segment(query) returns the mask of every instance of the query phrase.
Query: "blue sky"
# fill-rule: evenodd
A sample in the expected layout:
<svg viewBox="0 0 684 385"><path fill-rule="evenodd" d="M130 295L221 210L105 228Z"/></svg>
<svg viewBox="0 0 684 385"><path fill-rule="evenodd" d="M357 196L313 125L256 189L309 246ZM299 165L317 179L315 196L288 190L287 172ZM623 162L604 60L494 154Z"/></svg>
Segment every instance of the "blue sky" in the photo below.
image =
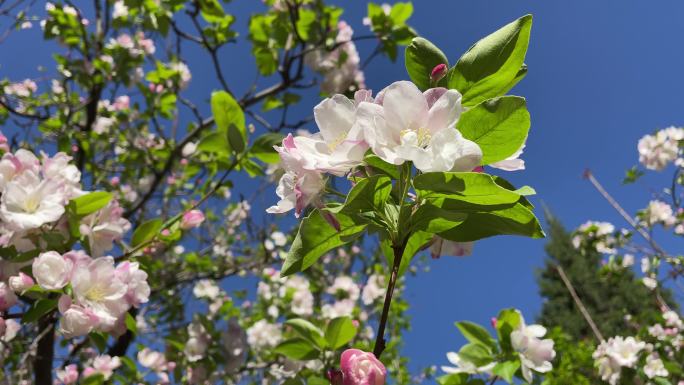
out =
<svg viewBox="0 0 684 385"><path fill-rule="evenodd" d="M486 1L421 0L414 3L415 11L410 23L419 33L439 46L453 63L475 41L527 12L535 16L527 62L529 74L511 93L526 97L532 118L532 128L524 155L528 170L503 175L517 185L530 184L539 193L532 201L539 206L542 201L570 228L590 219L608 220L623 225L612 209L581 176L588 166L630 213L643 206L656 191L653 186L666 186L668 174L648 176L634 185L621 186L624 170L637 163L636 141L642 136L658 128L683 124L684 62L684 26L681 22L684 6L682 1L651 2L619 0L591 1L526 1L494 0ZM510 237L479 241L472 256L467 258L445 258L431 262L432 271L409 279L407 294L414 328L404 336L405 353L411 357L411 366L415 368L433 364L446 364L445 352L459 348L463 342L452 322L467 319L484 324L503 307L517 307L532 321L541 307L534 270L542 265L544 241ZM55 47L30 49L25 48L38 42L40 32L36 29L16 33L1 45L0 77L8 76L15 80L38 76L37 64L53 68L50 56ZM219 52L231 87L240 95L252 83L254 71L248 45L241 43ZM188 47L193 79L188 96L201 103L216 88L208 58ZM366 70L367 87L378 90L396 80L407 79L402 55L396 64L384 59L374 60ZM367 10L363 1L334 1L348 9L343 16L360 35L369 33L360 21ZM237 16L237 28L244 36L249 13L262 7L257 0L235 0L226 7ZM319 97L311 92L291 115L294 121L308 114ZM362 59L375 48L372 40L359 43ZM672 249L681 244L671 240L664 245ZM264 79L261 84L267 85L276 80Z"/></svg>

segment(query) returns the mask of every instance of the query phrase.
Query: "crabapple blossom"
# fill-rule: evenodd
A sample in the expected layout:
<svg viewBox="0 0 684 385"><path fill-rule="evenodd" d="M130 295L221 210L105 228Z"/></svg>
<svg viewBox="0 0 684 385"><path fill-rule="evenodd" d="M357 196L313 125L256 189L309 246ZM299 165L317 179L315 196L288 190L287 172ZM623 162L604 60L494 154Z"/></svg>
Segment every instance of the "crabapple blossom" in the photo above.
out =
<svg viewBox="0 0 684 385"><path fill-rule="evenodd" d="M153 350L149 348L145 347L139 351L137 355L137 359L141 366L151 369L156 372L162 371L166 370L166 366L167 362L165 357L163 353Z"/></svg>
<svg viewBox="0 0 684 385"><path fill-rule="evenodd" d="M100 325L105 328L113 327L118 318L128 309L129 305L125 299L129 289L121 279L121 273L117 274L112 257L100 257L85 265L77 266L73 273L71 282L76 302L81 305L90 309L97 318Z"/></svg>
<svg viewBox="0 0 684 385"><path fill-rule="evenodd" d="M347 276L337 276L332 285L326 289L326 292L333 295L340 296L345 299L349 299L350 301L354 301L358 300L360 294L360 290L358 285L354 281L351 277Z"/></svg>
<svg viewBox="0 0 684 385"><path fill-rule="evenodd" d="M462 136L455 126L463 109L459 92L442 88L433 88L422 93L412 82L400 81L392 84L382 91L382 105L366 102L360 103L357 121L363 128L365 139L375 154L388 163L401 164L405 161L413 161L416 167L423 172L438 171L469 171L481 164L482 152L478 145Z"/></svg>
<svg viewBox="0 0 684 385"><path fill-rule="evenodd" d="M276 194L281 198L276 205L272 206L267 209L267 213L284 213L294 209L296 218L300 216L305 207L312 203L318 196L325 187L325 180L320 172L305 169L305 164L315 164L315 160L312 160L311 154L305 154L297 144L293 136L290 133L283 141L283 147L276 146L276 150L280 153L281 163L286 172L281 178L276 189Z"/></svg>
<svg viewBox="0 0 684 385"><path fill-rule="evenodd" d="M90 366L84 369L83 372L84 377L86 377L95 374L102 374L105 380L110 379L114 371L121 366L121 359L118 357L112 357L106 354L100 355L94 358L90 364Z"/></svg>
<svg viewBox="0 0 684 385"><path fill-rule="evenodd" d="M321 87L322 92L327 94L344 93L351 89L355 84L364 89L364 75L360 68L360 58L354 42L352 40L353 34L353 30L344 20L338 23L338 32L335 41L339 46L331 52L327 52L318 49L310 52L305 56L305 60L306 64L316 71L323 74L324 78Z"/></svg>
<svg viewBox="0 0 684 385"><path fill-rule="evenodd" d="M644 220L648 226L652 226L656 224L661 224L666 227L671 226L675 223L676 219L673 214L672 207L668 204L662 201L658 200L650 201L643 214Z"/></svg>
<svg viewBox="0 0 684 385"><path fill-rule="evenodd" d="M458 373L462 373L475 374L484 373L489 374L497 363L493 362L479 367L473 363L469 361L462 359L458 353L454 352L450 352L446 353L448 361L452 364L456 366L453 367L447 366L441 366L442 371L449 374Z"/></svg>
<svg viewBox="0 0 684 385"><path fill-rule="evenodd" d="M384 277L378 274L374 274L369 276L366 284L363 288L361 295L362 302L366 305L370 305L374 303L377 299L382 297L385 293L385 288Z"/></svg>
<svg viewBox="0 0 684 385"><path fill-rule="evenodd" d="M65 213L64 205L66 198L58 182L50 180L43 180L37 175L31 172L25 172L7 183L0 198L0 218L11 228L15 230L28 230L37 228L45 224L57 221Z"/></svg>
<svg viewBox="0 0 684 385"><path fill-rule="evenodd" d="M213 299L217 298L220 293L220 289L215 281L207 279L203 279L198 281L193 288L193 294L198 298L204 298Z"/></svg>
<svg viewBox="0 0 684 385"><path fill-rule="evenodd" d="M0 311L6 311L17 303L18 299L16 295L8 285L8 284L4 282L0 282Z"/></svg>
<svg viewBox="0 0 684 385"><path fill-rule="evenodd" d="M126 285L127 289L125 296L126 303L131 306L137 306L148 301L151 290L147 282L148 276L146 272L140 269L138 262L133 262L125 261L117 265L115 272L116 275L121 282Z"/></svg>
<svg viewBox="0 0 684 385"><path fill-rule="evenodd" d="M97 316L88 309L77 305L72 305L63 311L60 320L60 325L59 332L66 338L71 338L85 335L91 332L97 324L99 320Z"/></svg>
<svg viewBox="0 0 684 385"><path fill-rule="evenodd" d="M181 221L180 227L185 230L198 227L204 222L205 218L204 214L200 210L195 209L187 211L183 215Z"/></svg>
<svg viewBox="0 0 684 385"><path fill-rule="evenodd" d="M640 139L637 146L639 154L639 162L643 164L647 169L659 171L665 168L668 164L677 160L679 153L679 141L684 139L684 129L680 128L670 127L669 128L661 130L652 135L646 135Z"/></svg>
<svg viewBox="0 0 684 385"><path fill-rule="evenodd" d="M438 82L447 75L448 71L448 67L446 64L442 63L437 65L431 70L430 77L431 82L436 83Z"/></svg>
<svg viewBox="0 0 684 385"><path fill-rule="evenodd" d="M12 290L16 293L22 294L29 289L35 285L35 281L28 275L22 272L19 272L18 275L13 276L9 278L8 283Z"/></svg>
<svg viewBox="0 0 684 385"><path fill-rule="evenodd" d="M330 319L347 316L351 316L355 307L355 302L349 299L346 299L337 301L332 304L325 303L321 308L321 314L323 318Z"/></svg>
<svg viewBox="0 0 684 385"><path fill-rule="evenodd" d="M48 251L40 254L32 263L32 272L39 286L44 289L49 290L54 290L63 288L69 281L73 265L71 261L66 259L61 255L54 251Z"/></svg>
<svg viewBox="0 0 684 385"><path fill-rule="evenodd" d="M112 200L105 207L98 211L83 218L79 228L82 235L87 236L91 254L96 257L102 256L106 252L112 249L113 243L121 240L126 233L130 230L131 226L130 222L123 217L123 209L116 200Z"/></svg>
<svg viewBox="0 0 684 385"><path fill-rule="evenodd" d="M644 368L644 372L649 379L656 377L665 377L669 375L668 371L665 367L663 362L658 356L653 354L649 354L646 358L646 362Z"/></svg>
<svg viewBox="0 0 684 385"><path fill-rule="evenodd" d="M381 385L385 384L386 378L386 367L371 353L356 349L347 349L341 354L340 366L343 376L343 385Z"/></svg>
<svg viewBox="0 0 684 385"><path fill-rule="evenodd" d="M55 372L56 377L59 384L68 385L74 384L77 382L79 375L78 369L76 364L70 364L61 369L57 369Z"/></svg>
<svg viewBox="0 0 684 385"><path fill-rule="evenodd" d="M621 371L621 367L633 368L637 362L639 357L639 353L646 347L646 343L638 340L631 336L626 338L620 336L616 336L602 342L597 348L592 355L598 368L599 374L603 380L608 382L612 385L617 384L620 379Z"/></svg>
<svg viewBox="0 0 684 385"><path fill-rule="evenodd" d="M261 319L246 330L247 342L250 346L256 350L261 350L267 348L271 348L279 344L282 339L281 325L269 323L266 319Z"/></svg>
<svg viewBox="0 0 684 385"><path fill-rule="evenodd" d="M488 165L493 168L500 169L506 171L516 171L525 169L525 161L519 158L522 154L525 147L524 143L517 151L507 158L502 160Z"/></svg>
<svg viewBox="0 0 684 385"><path fill-rule="evenodd" d="M546 333L546 328L540 325L535 324L531 325L526 325L522 315L520 315L520 326L510 334L512 348L518 352L521 360L521 368L523 376L528 382L532 382L533 375L532 370L542 373L546 373L552 369L552 365L550 361L555 357L556 353L554 349L554 341L550 339L541 339Z"/></svg>
<svg viewBox="0 0 684 385"><path fill-rule="evenodd" d="M189 338L186 342L184 352L189 362L195 362L201 360L205 355L210 343L210 337L202 324L197 321L192 321L187 328Z"/></svg>
<svg viewBox="0 0 684 385"><path fill-rule="evenodd" d="M436 235L432 244L430 248L432 258L438 258L441 256L467 256L471 254L474 246L474 242L457 242L444 239Z"/></svg>

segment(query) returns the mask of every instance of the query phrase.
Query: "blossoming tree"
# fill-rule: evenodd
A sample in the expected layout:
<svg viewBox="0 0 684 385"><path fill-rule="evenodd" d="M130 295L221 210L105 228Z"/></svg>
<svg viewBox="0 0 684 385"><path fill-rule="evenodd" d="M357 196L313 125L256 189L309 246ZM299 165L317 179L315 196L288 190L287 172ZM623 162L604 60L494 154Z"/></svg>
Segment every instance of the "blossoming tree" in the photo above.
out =
<svg viewBox="0 0 684 385"><path fill-rule="evenodd" d="M410 3L368 4L367 33L357 36L342 18L342 9L317 0L271 0L249 17L247 33L240 35L231 6L215 0L97 1L81 7L70 1L48 3L39 10L32 1L0 2L0 14L12 16L7 36L38 25L45 39L59 43L48 77L1 80L0 87L1 158L0 163L0 351L7 383L65 384L198 383L376 384L420 382L436 373L429 369L421 374L408 372L400 338L409 325L402 293L406 271L416 272L425 261L415 257L428 250L432 257L470 254L474 242L496 235L544 236L527 196L535 194L531 186L515 187L498 174L525 168L521 156L531 125L524 98L507 94L528 72L524 63L533 17L523 16L478 41L451 66L445 53L406 24L414 9ZM491 323L496 339L483 327L463 320L456 325L470 343L446 356L454 366L444 366L441 384L481 384L484 380L533 383L551 369L555 352L543 326L527 324L518 310L505 308ZM387 55L393 62L403 45L409 81L396 81L374 94L366 85L362 68L376 55ZM259 77L241 96L224 71L233 42L248 40ZM192 74L187 52L200 52L212 69L217 91L195 101L189 96ZM300 93L315 87L325 98L314 103L313 114L293 120L289 109L306 102ZM251 210L254 202L277 181L277 201L262 215ZM363 40L377 44L373 54L363 62L354 44ZM283 214L293 211L300 222L291 234ZM315 134L301 129L316 126Z"/></svg>

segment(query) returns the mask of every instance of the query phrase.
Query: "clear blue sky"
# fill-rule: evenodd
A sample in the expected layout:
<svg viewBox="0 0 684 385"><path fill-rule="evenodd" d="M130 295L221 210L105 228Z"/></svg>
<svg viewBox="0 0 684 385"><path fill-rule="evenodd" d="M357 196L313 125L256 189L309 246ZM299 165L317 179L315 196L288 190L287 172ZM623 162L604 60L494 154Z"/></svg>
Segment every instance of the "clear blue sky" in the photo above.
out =
<svg viewBox="0 0 684 385"><path fill-rule="evenodd" d="M648 177L634 185L620 186L624 170L637 163L636 142L641 136L657 128L684 124L684 48L684 3L680 1L577 0L573 1L487 1L414 1L415 12L410 22L420 34L437 44L447 55L452 63L475 41L506 23L527 13L535 14L532 36L527 58L530 73L511 93L527 97L533 127L524 156L528 170L503 175L517 185L530 184L539 194L533 201L538 206L543 200L568 227L574 227L588 219L608 220L623 225L615 213L580 175L589 166L607 188L632 212L644 206L654 192L650 186L665 186L668 175ZM445 352L459 348L463 341L453 325L454 320L467 319L484 324L503 307L517 307L532 321L541 307L534 270L542 265L544 241L510 237L478 241L473 256L461 259L445 258L431 263L432 271L409 280L407 295L412 307L413 330L404 336L405 350L414 368L432 364L446 364ZM41 63L52 69L51 50L25 48L38 42L39 30L19 32L1 45L0 77L9 76L15 80L39 76L35 66ZM254 78L253 60L245 43L221 50L221 57L231 87L240 95ZM394 81L407 78L402 57L395 64L383 59L374 61L366 70L367 87L378 90ZM212 73L208 59L198 51L189 62L194 75L188 97L203 101L217 85L208 76ZM360 35L369 33L360 22L366 11L365 1L335 1L348 9L343 16ZM262 7L257 0L234 0L227 9L237 16L237 29L245 35L248 14ZM319 99L312 92L291 115L295 121L309 113ZM374 42L364 41L359 44L362 59L373 50ZM682 244L667 242L671 250ZM268 205L276 199L266 196ZM267 78L261 85L271 84Z"/></svg>

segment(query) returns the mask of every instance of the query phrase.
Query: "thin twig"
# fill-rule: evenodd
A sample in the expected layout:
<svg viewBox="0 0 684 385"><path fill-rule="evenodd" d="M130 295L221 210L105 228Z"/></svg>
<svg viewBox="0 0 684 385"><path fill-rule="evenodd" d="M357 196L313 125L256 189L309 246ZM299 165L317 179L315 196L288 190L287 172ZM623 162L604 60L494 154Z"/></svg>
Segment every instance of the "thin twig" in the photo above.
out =
<svg viewBox="0 0 684 385"><path fill-rule="evenodd" d="M599 342L603 342L604 338L586 308L577 294L572 284L566 275L563 269L560 265L556 265L555 267L567 289L581 313L592 330L592 331Z"/></svg>

